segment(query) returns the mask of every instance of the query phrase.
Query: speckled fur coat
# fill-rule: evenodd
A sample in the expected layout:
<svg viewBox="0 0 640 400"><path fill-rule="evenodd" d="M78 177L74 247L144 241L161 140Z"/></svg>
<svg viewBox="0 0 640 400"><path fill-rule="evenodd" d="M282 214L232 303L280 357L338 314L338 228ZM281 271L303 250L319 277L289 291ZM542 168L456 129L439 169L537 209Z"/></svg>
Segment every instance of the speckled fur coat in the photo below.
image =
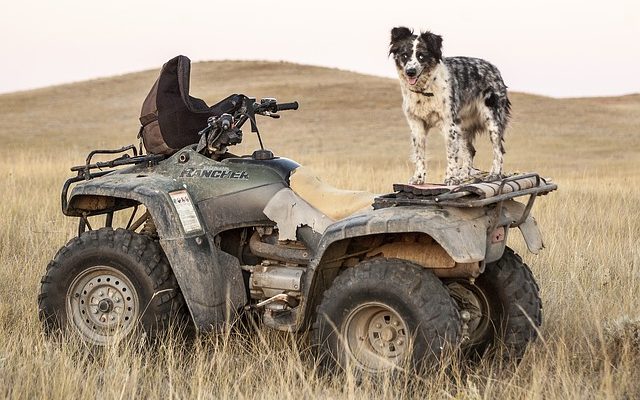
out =
<svg viewBox="0 0 640 400"><path fill-rule="evenodd" d="M447 154L446 184L459 184L478 172L472 165L475 154L474 141L478 133L487 132L493 145L493 160L489 180L502 177L504 147L503 140L510 113L510 107L506 87L497 68L485 60L467 57L442 58L442 38L427 31L416 36L409 28L399 27L391 31L390 53L394 58L399 76L403 99L403 109L411 130L412 144L412 158L415 165L415 172L410 182L416 184L425 183L427 178L426 148L428 132L433 128L440 130L445 138Z"/></svg>

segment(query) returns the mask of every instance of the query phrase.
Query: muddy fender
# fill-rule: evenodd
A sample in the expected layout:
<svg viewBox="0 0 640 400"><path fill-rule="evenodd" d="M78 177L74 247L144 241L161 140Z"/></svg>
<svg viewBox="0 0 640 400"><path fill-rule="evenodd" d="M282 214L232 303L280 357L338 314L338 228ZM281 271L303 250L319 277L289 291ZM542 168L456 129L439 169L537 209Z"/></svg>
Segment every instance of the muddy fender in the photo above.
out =
<svg viewBox="0 0 640 400"><path fill-rule="evenodd" d="M334 223L327 228L318 247L316 261L319 262L321 256L331 244L344 239L375 234L388 233L400 233L415 232L424 233L430 236L445 249L448 254L458 263L468 263L482 261L485 257L487 229L487 218L482 210L474 209L443 209L412 207L393 207L361 213Z"/></svg>
<svg viewBox="0 0 640 400"><path fill-rule="evenodd" d="M197 209L191 201L200 229L185 230L170 194L181 190L189 196L185 188L175 180L157 175L150 177L114 173L94 181L82 182L75 186L70 196L68 211L72 215L81 215L81 210L76 207L92 197L98 197L129 199L144 205L152 216L160 239L160 243L170 263L195 324L199 329L208 330L225 322L230 317L228 310L232 313L245 305L247 299L239 263L236 258L222 251L215 246L213 238L204 231L204 223Z"/></svg>

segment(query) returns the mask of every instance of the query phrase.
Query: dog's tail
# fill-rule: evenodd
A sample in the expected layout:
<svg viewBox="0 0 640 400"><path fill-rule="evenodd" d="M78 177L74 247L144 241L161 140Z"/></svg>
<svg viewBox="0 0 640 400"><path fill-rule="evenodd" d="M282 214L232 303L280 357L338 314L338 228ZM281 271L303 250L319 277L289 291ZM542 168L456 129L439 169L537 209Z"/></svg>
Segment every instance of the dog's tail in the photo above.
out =
<svg viewBox="0 0 640 400"><path fill-rule="evenodd" d="M496 110L502 110L504 114L507 119L511 114L511 103L507 95L506 88L500 94L492 89L486 89L483 94L485 105L491 109Z"/></svg>
<svg viewBox="0 0 640 400"><path fill-rule="evenodd" d="M505 114L507 117L507 118L511 116L511 103L506 93L503 99L502 100L502 106L503 106L505 110Z"/></svg>

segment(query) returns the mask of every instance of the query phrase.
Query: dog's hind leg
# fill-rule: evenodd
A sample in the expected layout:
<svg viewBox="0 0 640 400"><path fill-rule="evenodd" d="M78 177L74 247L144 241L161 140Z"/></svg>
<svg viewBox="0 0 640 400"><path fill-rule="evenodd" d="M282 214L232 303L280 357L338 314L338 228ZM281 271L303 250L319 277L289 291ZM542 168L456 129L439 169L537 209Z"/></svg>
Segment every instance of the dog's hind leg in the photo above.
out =
<svg viewBox="0 0 640 400"><path fill-rule="evenodd" d="M428 129L423 120L414 117L410 115L407 115L407 120L411 130L412 144L412 154L411 158L415 166L415 171L412 177L408 182L412 184L424 184L427 179L427 157L426 150Z"/></svg>
<svg viewBox="0 0 640 400"><path fill-rule="evenodd" d="M461 130L460 133L461 143L459 151L460 156L459 158L461 171L462 175L471 176L479 172L473 166L473 160L475 156L476 152L474 145L475 131Z"/></svg>
<svg viewBox="0 0 640 400"><path fill-rule="evenodd" d="M492 109L485 107L480 111L483 115L486 131L488 132L493 149L493 160L489 175L488 180L495 180L503 178L502 172L503 172L504 155L505 153L503 135L504 137L505 124L501 122L504 121L499 114L499 110Z"/></svg>
<svg viewBox="0 0 640 400"><path fill-rule="evenodd" d="M504 160L503 160L505 151L504 149L503 136L503 132L497 127L490 127L489 130L490 139L493 147L494 158L492 163L492 167L490 171L489 180L501 179L503 177L502 173Z"/></svg>
<svg viewBox="0 0 640 400"><path fill-rule="evenodd" d="M464 179L468 177L465 172L461 170L460 165L461 132L458 124L451 122L447 124L443 124L443 127L447 127L445 132L443 128L445 136L445 141L447 160L447 164L444 183L447 185L456 185L461 183Z"/></svg>
<svg viewBox="0 0 640 400"><path fill-rule="evenodd" d="M494 180L503 178L503 166L505 150L504 147L504 135L510 114L510 102L507 96L506 87L500 87L496 90L485 93L484 104L479 110L484 127L489 134L493 149L493 161L489 176L489 180Z"/></svg>

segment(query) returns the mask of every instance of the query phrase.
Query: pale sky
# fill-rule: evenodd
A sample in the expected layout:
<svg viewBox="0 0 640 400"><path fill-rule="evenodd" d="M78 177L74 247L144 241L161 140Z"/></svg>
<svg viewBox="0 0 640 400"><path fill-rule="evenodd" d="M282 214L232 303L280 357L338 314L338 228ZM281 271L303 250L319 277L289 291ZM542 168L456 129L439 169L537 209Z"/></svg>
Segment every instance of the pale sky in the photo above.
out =
<svg viewBox="0 0 640 400"><path fill-rule="evenodd" d="M389 32L392 27L403 25L419 30L429 30L444 36L444 56L466 55L484 58L498 66L507 85L513 90L560 97L616 95L640 92L640 0L581 1L511 0L458 1L454 0L389 2L332 0L198 1L46 0L3 0L0 10L0 93L22 90L149 69L159 69L164 62L178 54L188 55L193 61L232 59L281 60L332 67L388 77L396 76L392 60L387 57Z"/></svg>

